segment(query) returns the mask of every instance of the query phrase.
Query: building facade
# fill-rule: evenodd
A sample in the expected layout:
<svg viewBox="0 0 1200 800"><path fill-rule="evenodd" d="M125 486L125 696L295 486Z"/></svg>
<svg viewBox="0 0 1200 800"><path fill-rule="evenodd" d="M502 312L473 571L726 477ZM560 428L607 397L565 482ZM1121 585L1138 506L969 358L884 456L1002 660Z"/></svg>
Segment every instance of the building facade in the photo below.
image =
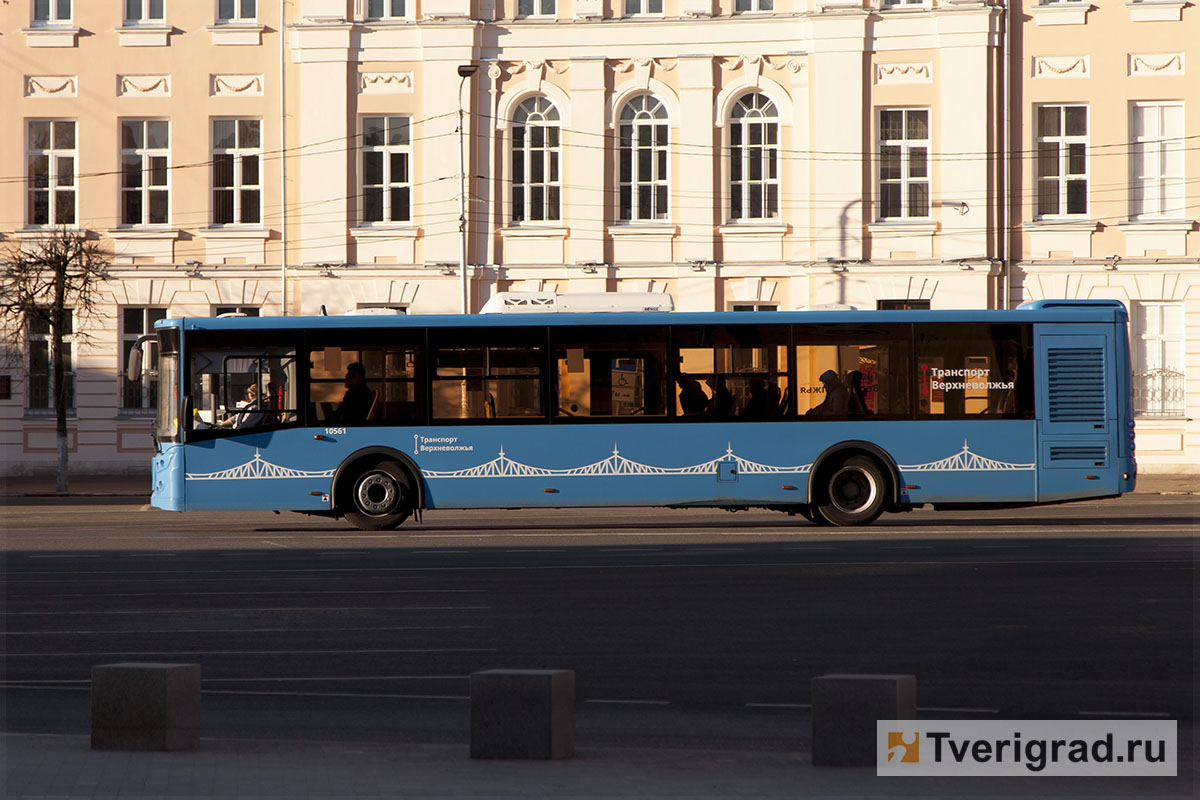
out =
<svg viewBox="0 0 1200 800"><path fill-rule="evenodd" d="M1188 349L1186 281L1199 247L1191 222L1142 207L1114 223L1101 205L1134 184L1105 152L1123 147L1134 117L1094 116L1079 140L1077 110L1116 102L1108 76L1091 78L1090 70L1119 57L1096 20L1165 6L1160 2L1085 9L1082 22L1060 25L1080 3L1057 3L1014 16L1007 38L1004 6L970 0L869 3L853 0L253 0L104 2L21 0L0 7L0 35L6 43L0 152L11 179L0 184L0 246L29 246L55 225L88 231L113 252L105 315L75 323L93 336L73 348L72 466L76 470L147 470L153 385L127 385L119 366L137 336L164 315L341 313L363 307L390 307L409 313L476 311L499 290L668 291L684 310L789 309L834 302L864 308L993 308L1047 296L1120 296L1142 314L1145 378L1175 392L1174 353ZM1129 103L1157 102L1136 119L1191 158L1185 133L1200 128L1182 76L1171 91L1137 92L1172 79L1176 53L1180 75L1195 33L1190 8L1146 26L1146 45L1127 57ZM55 459L48 379L19 369L0 403L6 474L51 469ZM1197 461L1186 418L1192 392L1181 408L1159 403L1140 423L1160 448L1143 452L1143 469L1178 469ZM37 363L45 333L29 332L8 348ZM1169 166L1143 180L1149 193L1159 175L1194 208L1196 191L1172 181ZM1041 175L1042 154L1053 143L1063 151L1061 175ZM1079 48L1089 77L1073 81L1065 53ZM1087 211L1079 212L1079 143L1085 146ZM1032 126L1054 108L1065 122L1061 133ZM1066 33L1081 24L1098 35L1086 45ZM1100 263L1119 242L1116 273ZM1157 30L1178 31L1167 48Z"/></svg>

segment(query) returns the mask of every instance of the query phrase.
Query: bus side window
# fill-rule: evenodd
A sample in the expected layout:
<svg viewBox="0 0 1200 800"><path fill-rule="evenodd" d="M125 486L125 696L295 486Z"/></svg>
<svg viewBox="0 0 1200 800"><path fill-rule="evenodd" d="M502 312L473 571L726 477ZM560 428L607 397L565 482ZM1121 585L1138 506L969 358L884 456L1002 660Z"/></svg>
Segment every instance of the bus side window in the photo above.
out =
<svg viewBox="0 0 1200 800"><path fill-rule="evenodd" d="M798 342L795 348L796 375L795 398L797 417L807 420L863 420L907 418L909 414L909 357L910 341L907 327L836 331L819 331L798 325L796 337Z"/></svg>
<svg viewBox="0 0 1200 800"><path fill-rule="evenodd" d="M633 331L609 327L570 328L555 332L556 405L553 412L556 418L588 417L635 418L662 416L666 411L663 397L666 357L665 336L656 328Z"/></svg>
<svg viewBox="0 0 1200 800"><path fill-rule="evenodd" d="M1031 330L1028 325L992 325L979 323L954 325L917 325L918 416L951 419L984 417L1030 418L1033 414L1033 395Z"/></svg>

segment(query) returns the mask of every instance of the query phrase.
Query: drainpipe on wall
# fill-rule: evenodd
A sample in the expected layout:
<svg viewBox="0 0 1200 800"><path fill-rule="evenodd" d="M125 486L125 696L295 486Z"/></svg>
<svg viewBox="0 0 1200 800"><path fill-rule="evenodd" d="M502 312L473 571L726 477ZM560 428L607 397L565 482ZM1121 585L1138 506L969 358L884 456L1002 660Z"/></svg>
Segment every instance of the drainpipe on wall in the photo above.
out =
<svg viewBox="0 0 1200 800"><path fill-rule="evenodd" d="M1011 234L1010 229L1010 213L1012 178L1010 131L1011 82L1012 76L1010 46L1010 38L1011 0L1002 0L1003 19L1002 68L1001 72L1003 81L1002 104L1002 119L1000 187L1000 234L999 239L1002 274L1002 296L998 305L1004 310L1011 306L1012 284L1011 280L1012 262L1010 255Z"/></svg>
<svg viewBox="0 0 1200 800"><path fill-rule="evenodd" d="M287 156L286 143L286 80L285 76L286 50L285 10L286 0L279 0L279 87L280 165L281 244L280 271L282 316L288 316L287 266L288 252L288 241L286 189L286 160Z"/></svg>

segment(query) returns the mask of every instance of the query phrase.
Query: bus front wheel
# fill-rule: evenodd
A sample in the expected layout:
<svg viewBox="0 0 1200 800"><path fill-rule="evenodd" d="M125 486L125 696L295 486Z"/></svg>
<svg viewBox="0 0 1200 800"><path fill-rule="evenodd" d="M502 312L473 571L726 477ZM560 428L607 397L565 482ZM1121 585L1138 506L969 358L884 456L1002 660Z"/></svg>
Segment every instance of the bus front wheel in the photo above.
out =
<svg viewBox="0 0 1200 800"><path fill-rule="evenodd" d="M823 471L824 480L820 484L820 497L813 506L814 517L829 524L837 526L857 526L870 524L882 513L885 504L887 481L882 469L874 459L861 455L848 458Z"/></svg>
<svg viewBox="0 0 1200 800"><path fill-rule="evenodd" d="M344 515L355 526L364 530L387 530L396 528L411 515L413 507L413 489L402 467L394 461L383 461L363 471L353 481Z"/></svg>

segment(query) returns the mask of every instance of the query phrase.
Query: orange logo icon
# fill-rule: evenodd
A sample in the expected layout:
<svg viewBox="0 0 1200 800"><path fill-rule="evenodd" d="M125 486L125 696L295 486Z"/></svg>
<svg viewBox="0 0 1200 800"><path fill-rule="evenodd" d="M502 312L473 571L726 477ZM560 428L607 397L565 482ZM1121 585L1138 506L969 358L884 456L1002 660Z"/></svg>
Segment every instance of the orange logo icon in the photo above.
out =
<svg viewBox="0 0 1200 800"><path fill-rule="evenodd" d="M898 732L888 732L888 748L887 759L888 763L919 763L919 734L915 732L910 733Z"/></svg>

